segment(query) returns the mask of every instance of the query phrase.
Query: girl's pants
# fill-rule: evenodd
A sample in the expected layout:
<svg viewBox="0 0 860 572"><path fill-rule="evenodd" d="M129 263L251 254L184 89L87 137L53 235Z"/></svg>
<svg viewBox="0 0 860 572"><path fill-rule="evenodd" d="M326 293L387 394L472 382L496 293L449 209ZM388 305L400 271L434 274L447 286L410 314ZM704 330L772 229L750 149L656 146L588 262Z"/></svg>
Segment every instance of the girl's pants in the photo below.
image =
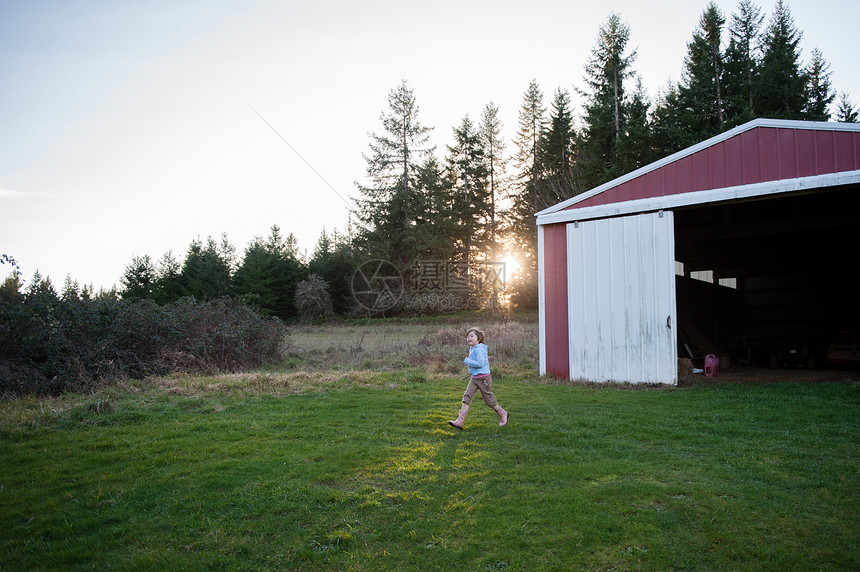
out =
<svg viewBox="0 0 860 572"><path fill-rule="evenodd" d="M475 395L479 390L485 403L490 407L494 409L498 406L496 398L492 390L492 379L490 375L479 378L471 377L469 384L463 396L462 404L469 405Z"/></svg>

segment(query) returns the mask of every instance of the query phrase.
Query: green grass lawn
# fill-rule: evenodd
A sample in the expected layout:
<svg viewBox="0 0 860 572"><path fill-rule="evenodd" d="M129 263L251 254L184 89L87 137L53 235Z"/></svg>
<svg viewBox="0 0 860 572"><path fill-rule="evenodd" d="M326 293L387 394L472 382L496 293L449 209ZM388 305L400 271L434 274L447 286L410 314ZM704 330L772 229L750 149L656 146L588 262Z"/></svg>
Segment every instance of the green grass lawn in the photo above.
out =
<svg viewBox="0 0 860 572"><path fill-rule="evenodd" d="M497 416L476 399L462 433L445 423L455 417L465 382L463 376L407 370L366 374L351 385L301 391L235 390L213 383L189 394L150 382L106 390L96 395L0 403L0 561L1 569L346 570L577 570L860 570L860 383L718 385L683 389L624 390L540 383L501 374L494 384L500 403L511 411L510 425L499 429Z"/></svg>

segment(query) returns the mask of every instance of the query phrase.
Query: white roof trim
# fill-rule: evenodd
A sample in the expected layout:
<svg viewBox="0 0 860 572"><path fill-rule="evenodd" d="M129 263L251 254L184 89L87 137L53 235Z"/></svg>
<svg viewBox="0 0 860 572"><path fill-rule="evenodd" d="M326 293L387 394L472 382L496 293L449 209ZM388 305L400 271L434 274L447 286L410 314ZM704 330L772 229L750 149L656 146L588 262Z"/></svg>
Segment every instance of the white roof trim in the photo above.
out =
<svg viewBox="0 0 860 572"><path fill-rule="evenodd" d="M752 129L760 127L813 130L844 131L856 132L860 131L860 124L851 123L821 122L794 120L764 119L760 118L746 123L659 160L573 197L537 213L537 217L559 211L614 187L690 155Z"/></svg>
<svg viewBox="0 0 860 572"><path fill-rule="evenodd" d="M697 204L704 204L759 197L763 196L860 183L860 170L789 179L785 179L717 189L713 189L592 206L539 214L537 218L537 225L553 224L628 215L637 213L670 209Z"/></svg>

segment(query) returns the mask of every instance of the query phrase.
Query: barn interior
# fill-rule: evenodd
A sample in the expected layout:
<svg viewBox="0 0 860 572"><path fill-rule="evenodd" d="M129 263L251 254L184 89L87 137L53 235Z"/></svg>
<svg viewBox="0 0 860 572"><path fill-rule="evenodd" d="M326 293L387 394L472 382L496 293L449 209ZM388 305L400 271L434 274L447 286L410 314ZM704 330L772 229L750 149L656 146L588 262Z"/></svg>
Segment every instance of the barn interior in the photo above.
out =
<svg viewBox="0 0 860 572"><path fill-rule="evenodd" d="M692 357L694 367L701 367L705 354L720 356L721 366L809 369L860 369L860 290L857 279L860 256L860 185L850 185L768 196L751 200L692 206L675 210L675 244L678 273L676 284L679 331L679 357Z"/></svg>

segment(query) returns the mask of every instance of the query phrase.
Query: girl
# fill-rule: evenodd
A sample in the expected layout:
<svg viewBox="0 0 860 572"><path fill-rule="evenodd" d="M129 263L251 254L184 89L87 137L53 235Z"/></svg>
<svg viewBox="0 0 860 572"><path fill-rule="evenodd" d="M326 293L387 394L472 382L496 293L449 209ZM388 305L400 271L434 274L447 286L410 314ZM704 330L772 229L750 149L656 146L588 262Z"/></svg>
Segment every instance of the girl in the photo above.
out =
<svg viewBox="0 0 860 572"><path fill-rule="evenodd" d="M508 412L499 406L492 390L492 380L489 367L487 347L484 342L484 332L476 328L469 328L466 340L470 348L468 356L463 362L469 367L470 381L463 396L461 408L456 421L447 421L451 425L459 429L463 429L464 421L472 399L479 390L485 403L496 411L500 418L500 426L506 425L508 421Z"/></svg>

